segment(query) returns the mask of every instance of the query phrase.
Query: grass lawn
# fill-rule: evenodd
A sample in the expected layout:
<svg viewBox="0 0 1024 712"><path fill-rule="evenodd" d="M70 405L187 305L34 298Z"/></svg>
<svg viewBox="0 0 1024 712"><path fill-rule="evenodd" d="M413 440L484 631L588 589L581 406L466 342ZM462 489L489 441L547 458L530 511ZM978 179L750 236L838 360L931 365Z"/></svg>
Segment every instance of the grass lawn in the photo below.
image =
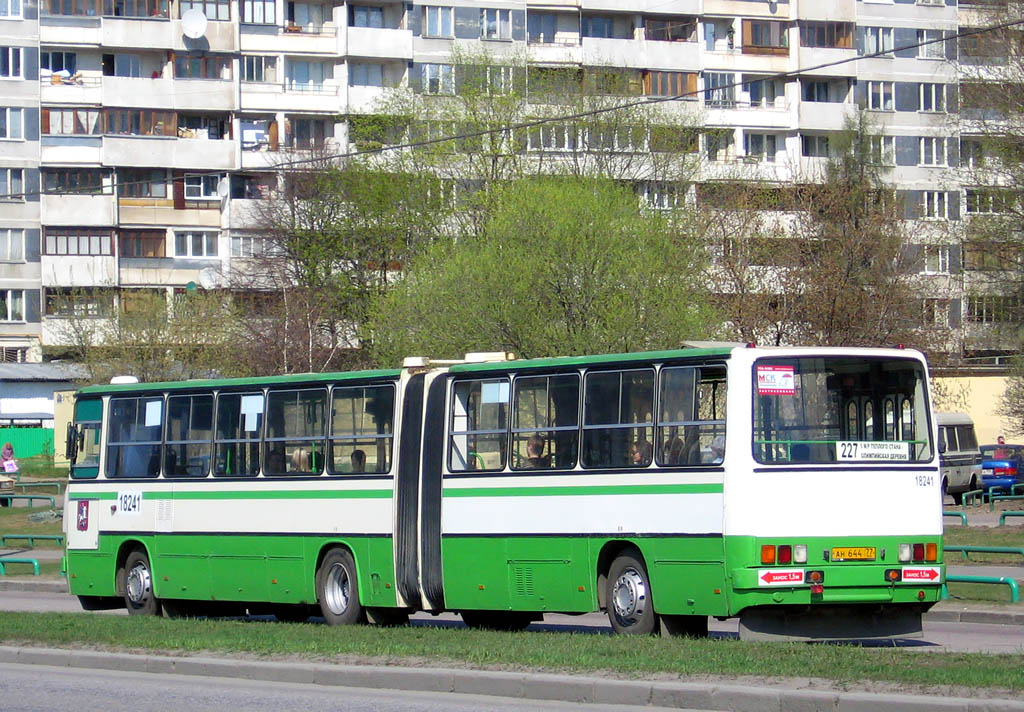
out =
<svg viewBox="0 0 1024 712"><path fill-rule="evenodd" d="M44 534L57 535L62 533L62 524L60 519L51 519L41 522L31 522L28 515L35 512L49 512L50 507L36 507L32 508L21 506L11 506L9 507L0 507L0 534ZM37 548L58 548L55 542L49 541L36 542Z"/></svg>
<svg viewBox="0 0 1024 712"><path fill-rule="evenodd" d="M1024 548L1024 526L980 527L946 526L944 530L944 545L1008 547ZM960 552L948 552L945 557L946 564L997 564L1024 565L1024 556L1016 554L998 554L970 553L968 559L964 559Z"/></svg>
<svg viewBox="0 0 1024 712"><path fill-rule="evenodd" d="M949 686L1024 691L1024 679L1018 654L917 653L903 649L796 643L752 643L729 639L689 639L533 632L505 633L445 627L382 628L366 626L329 627L322 624L297 624L231 620L191 620L56 613L32 614L0 612L0 640L5 644L151 651L170 654L216 653L352 663L422 665L580 673L625 678L690 676L694 675L821 678L844 684L863 684L864 680L926 687Z"/></svg>

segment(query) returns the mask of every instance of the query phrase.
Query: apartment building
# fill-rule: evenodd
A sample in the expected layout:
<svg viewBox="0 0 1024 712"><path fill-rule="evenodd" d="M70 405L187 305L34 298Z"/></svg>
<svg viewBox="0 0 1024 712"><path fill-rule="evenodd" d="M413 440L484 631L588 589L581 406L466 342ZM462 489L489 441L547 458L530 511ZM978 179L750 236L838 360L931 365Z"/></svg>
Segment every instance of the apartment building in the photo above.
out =
<svg viewBox="0 0 1024 712"><path fill-rule="evenodd" d="M976 324L986 318L968 310L957 229L966 200L956 171L961 159L957 59L958 6L951 0L477 0L452 0L442 5L378 0L311 2L295 0L40 0L0 0L0 359L39 360L44 346L59 345L68 318L103 318L130 305L133 292L223 284L234 262L252 254L254 205L274 183L274 167L284 158L322 144L348 148L347 117L371 112L392 86L411 85L426 93L450 93L456 85L450 57L454 46L483 47L497 56L518 51L537 68L615 67L627 73L637 92L658 97L689 93L685 101L699 103L706 126L699 148L704 160L700 181L737 175L787 184L816 175L829 154L829 139L859 107L867 108L882 132L874 151L905 203L921 265L923 318L960 335L965 316ZM671 202L653 190L646 192L654 205ZM800 77L774 78L775 74L809 68ZM954 338L950 349L971 349Z"/></svg>

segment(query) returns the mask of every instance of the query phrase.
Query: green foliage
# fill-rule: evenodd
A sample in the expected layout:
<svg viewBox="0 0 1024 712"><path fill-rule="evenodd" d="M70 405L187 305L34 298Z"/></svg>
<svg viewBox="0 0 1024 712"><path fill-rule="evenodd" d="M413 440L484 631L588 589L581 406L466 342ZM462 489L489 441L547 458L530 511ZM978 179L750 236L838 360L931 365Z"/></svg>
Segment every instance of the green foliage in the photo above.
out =
<svg viewBox="0 0 1024 712"><path fill-rule="evenodd" d="M366 328L378 364L395 364L403 356L460 357L467 351L507 350L523 357L629 351L678 346L682 340L711 336L714 323L697 279L704 265L703 253L693 236L661 214L645 214L639 209L637 197L628 189L602 179L566 178L529 178L502 185L486 195L486 212L478 233L439 242L412 263L407 275L373 310Z"/></svg>

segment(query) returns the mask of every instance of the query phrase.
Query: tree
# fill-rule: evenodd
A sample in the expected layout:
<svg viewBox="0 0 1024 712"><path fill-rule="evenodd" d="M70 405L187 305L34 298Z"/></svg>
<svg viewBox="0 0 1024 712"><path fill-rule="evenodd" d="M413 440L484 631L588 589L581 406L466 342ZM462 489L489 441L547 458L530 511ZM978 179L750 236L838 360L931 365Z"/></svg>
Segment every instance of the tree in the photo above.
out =
<svg viewBox="0 0 1024 712"><path fill-rule="evenodd" d="M921 299L908 275L915 270L913 254L906 249L905 214L891 187L885 184L873 152L873 128L862 112L851 118L844 130L829 136L830 158L825 161L820 175L809 175L795 186L773 187L761 185L726 184L706 192L717 213L726 215L732 229L720 233L722 259L715 268L725 289L723 301L731 322L741 338L775 344L875 346L905 343L933 351L935 334L922 328Z"/></svg>
<svg viewBox="0 0 1024 712"><path fill-rule="evenodd" d="M526 357L625 351L678 347L683 340L714 336L717 323L705 299L700 278L704 264L704 248L683 223L656 212L643 212L633 191L602 178L534 177L511 182L492 190L479 234L465 234L452 241L439 241L413 262L405 276L373 309L365 329L379 365L396 364L403 356L460 357L466 352L504 350Z"/></svg>

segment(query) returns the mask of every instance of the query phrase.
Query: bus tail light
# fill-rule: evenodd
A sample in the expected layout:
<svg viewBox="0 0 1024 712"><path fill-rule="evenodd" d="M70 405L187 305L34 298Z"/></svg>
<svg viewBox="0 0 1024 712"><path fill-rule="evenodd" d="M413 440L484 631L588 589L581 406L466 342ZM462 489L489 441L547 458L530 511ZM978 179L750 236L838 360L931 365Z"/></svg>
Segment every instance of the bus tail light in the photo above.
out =
<svg viewBox="0 0 1024 712"><path fill-rule="evenodd" d="M925 557L925 549L924 544L920 543L914 543L913 546L913 551L912 555L913 561L924 561Z"/></svg>
<svg viewBox="0 0 1024 712"><path fill-rule="evenodd" d="M766 544L761 546L761 564L774 564L776 560L776 545Z"/></svg>
<svg viewBox="0 0 1024 712"><path fill-rule="evenodd" d="M778 547L778 564L788 564L792 563L792 547L789 545L782 545Z"/></svg>
<svg viewBox="0 0 1024 712"><path fill-rule="evenodd" d="M794 563L802 564L807 562L807 545L795 545L793 548L793 559Z"/></svg>
<svg viewBox="0 0 1024 712"><path fill-rule="evenodd" d="M901 543L898 550L898 560L901 562L909 562L911 559L911 544Z"/></svg>
<svg viewBox="0 0 1024 712"><path fill-rule="evenodd" d="M812 570L806 572L805 577L806 582L816 586L824 583L824 571L820 570Z"/></svg>
<svg viewBox="0 0 1024 712"><path fill-rule="evenodd" d="M900 569L886 569L884 574L886 582L891 583L897 582L901 581L902 577L902 573Z"/></svg>
<svg viewBox="0 0 1024 712"><path fill-rule="evenodd" d="M926 543L926 551L925 560L929 562L937 562L937 544L933 542L934 543Z"/></svg>

